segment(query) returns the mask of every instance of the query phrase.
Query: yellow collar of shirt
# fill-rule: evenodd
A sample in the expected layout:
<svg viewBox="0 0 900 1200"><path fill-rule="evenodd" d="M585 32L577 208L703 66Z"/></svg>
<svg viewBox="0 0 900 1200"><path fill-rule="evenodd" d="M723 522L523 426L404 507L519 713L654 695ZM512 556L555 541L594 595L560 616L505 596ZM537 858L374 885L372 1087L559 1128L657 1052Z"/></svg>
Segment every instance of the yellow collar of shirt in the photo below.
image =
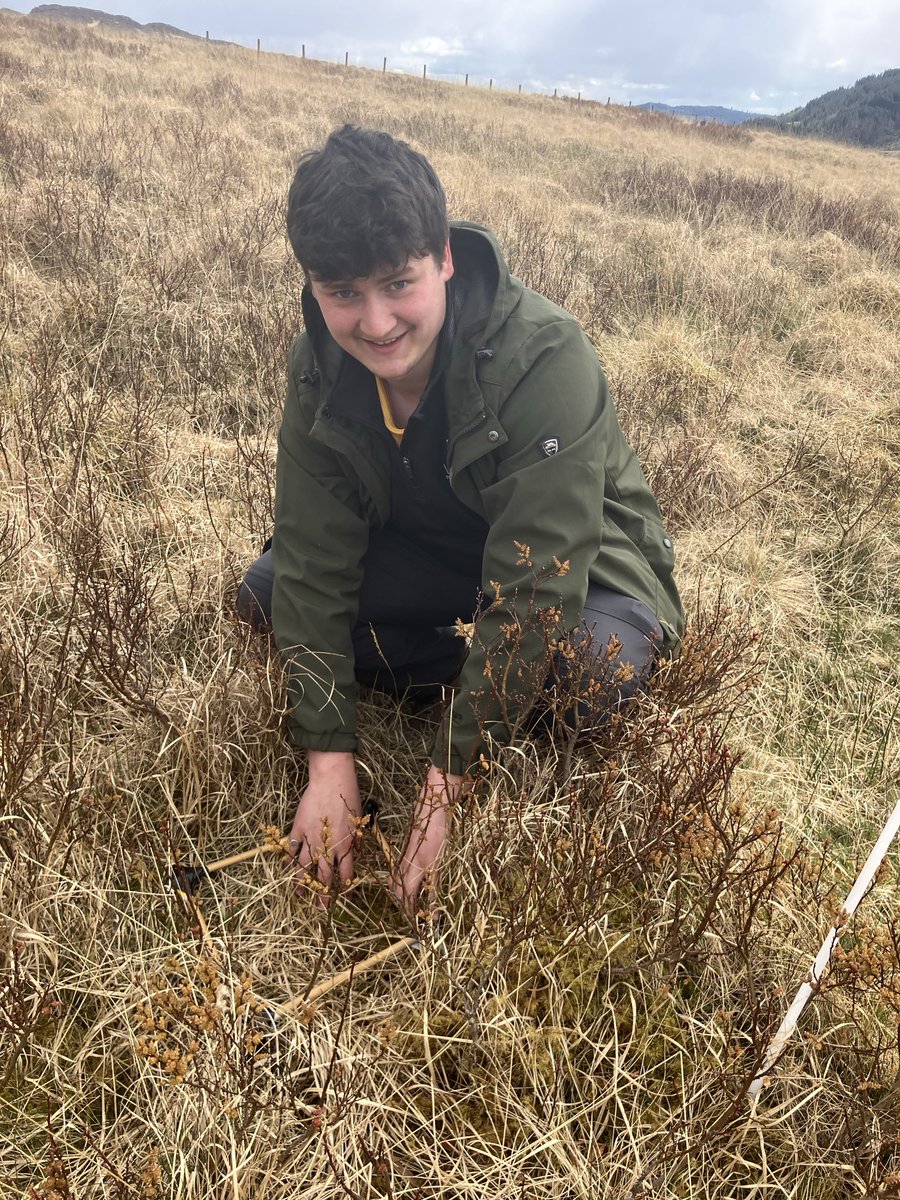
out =
<svg viewBox="0 0 900 1200"><path fill-rule="evenodd" d="M385 383L381 378L376 376L376 383L385 427L393 437L398 446L400 445L405 431L395 424Z"/></svg>

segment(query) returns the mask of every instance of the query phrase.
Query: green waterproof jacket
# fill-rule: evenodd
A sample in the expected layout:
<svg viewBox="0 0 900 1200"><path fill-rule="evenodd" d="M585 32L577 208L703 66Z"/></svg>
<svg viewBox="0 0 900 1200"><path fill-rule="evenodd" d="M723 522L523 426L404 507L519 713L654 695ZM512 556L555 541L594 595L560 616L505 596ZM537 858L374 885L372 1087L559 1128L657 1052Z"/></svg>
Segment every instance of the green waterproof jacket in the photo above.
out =
<svg viewBox="0 0 900 1200"><path fill-rule="evenodd" d="M560 634L578 627L590 580L645 602L664 630L664 653L677 650L684 617L673 577L674 551L638 461L622 434L597 355L573 317L510 276L493 235L477 225L455 222L451 228L456 294L454 322L444 353L448 435L447 467L451 486L460 500L485 519L489 527L483 561L483 590L489 599L501 598L480 617L478 632L435 743L434 763L459 775L509 736L509 725L522 708L512 688L505 704L498 696L497 680L517 678L515 664L508 663L510 623L537 609L556 609ZM294 342L277 458L273 609L273 632L288 669L291 740L308 749L351 751L356 748L355 678L351 636L370 531L387 522L391 510L389 445L377 429L336 412L328 402L344 353L329 336L315 300L304 294L306 329ZM527 629L514 648L517 663L534 663L546 653L547 630ZM541 571L555 559L569 565L564 574ZM533 567L523 561L523 545Z"/></svg>

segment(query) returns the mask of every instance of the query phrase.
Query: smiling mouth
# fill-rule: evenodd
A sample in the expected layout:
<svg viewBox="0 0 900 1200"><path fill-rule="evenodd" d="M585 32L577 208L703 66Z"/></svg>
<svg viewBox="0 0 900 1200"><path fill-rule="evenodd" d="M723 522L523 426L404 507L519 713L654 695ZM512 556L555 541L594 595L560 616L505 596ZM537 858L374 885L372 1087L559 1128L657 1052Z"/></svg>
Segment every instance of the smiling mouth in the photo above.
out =
<svg viewBox="0 0 900 1200"><path fill-rule="evenodd" d="M380 348L392 346L400 340L404 334L400 334L393 338L382 340L364 339L368 345Z"/></svg>

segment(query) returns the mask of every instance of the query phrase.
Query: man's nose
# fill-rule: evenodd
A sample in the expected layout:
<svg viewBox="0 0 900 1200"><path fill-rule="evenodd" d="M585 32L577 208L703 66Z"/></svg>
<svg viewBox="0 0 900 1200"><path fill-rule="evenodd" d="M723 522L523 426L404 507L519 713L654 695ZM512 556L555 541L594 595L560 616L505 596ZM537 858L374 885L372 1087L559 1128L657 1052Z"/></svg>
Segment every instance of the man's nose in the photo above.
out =
<svg viewBox="0 0 900 1200"><path fill-rule="evenodd" d="M391 336L396 326L396 320L390 305L384 298L375 297L367 300L364 306L359 325L360 335L371 340L378 340Z"/></svg>

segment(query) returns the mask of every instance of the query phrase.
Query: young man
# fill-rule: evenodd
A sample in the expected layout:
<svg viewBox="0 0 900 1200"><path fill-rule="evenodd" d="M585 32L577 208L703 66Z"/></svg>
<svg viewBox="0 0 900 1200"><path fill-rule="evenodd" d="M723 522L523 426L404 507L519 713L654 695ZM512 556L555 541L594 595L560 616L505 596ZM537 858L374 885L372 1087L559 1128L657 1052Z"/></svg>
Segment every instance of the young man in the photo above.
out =
<svg viewBox="0 0 900 1200"><path fill-rule="evenodd" d="M293 347L277 465L273 548L249 570L238 608L259 624L270 621L289 674L290 739L308 755L308 781L289 835L299 870L330 888L335 871L348 881L361 808L355 758L355 681L401 694L409 690L435 694L458 675L416 803L412 832L393 881L397 896L411 906L438 860L447 834L448 811L474 765L505 741L529 699L497 681L545 671L547 640L589 630L598 674L618 666L608 702L624 700L645 682L657 653L677 648L683 616L672 574L674 553L643 474L619 427L596 354L572 317L510 276L492 234L470 223L448 223L444 193L427 159L387 134L344 126L301 160L290 190L287 221L292 248L307 277L302 300L305 328ZM468 653L453 624L470 621L481 605L477 635ZM615 664L605 663L609 644L619 648Z"/></svg>

